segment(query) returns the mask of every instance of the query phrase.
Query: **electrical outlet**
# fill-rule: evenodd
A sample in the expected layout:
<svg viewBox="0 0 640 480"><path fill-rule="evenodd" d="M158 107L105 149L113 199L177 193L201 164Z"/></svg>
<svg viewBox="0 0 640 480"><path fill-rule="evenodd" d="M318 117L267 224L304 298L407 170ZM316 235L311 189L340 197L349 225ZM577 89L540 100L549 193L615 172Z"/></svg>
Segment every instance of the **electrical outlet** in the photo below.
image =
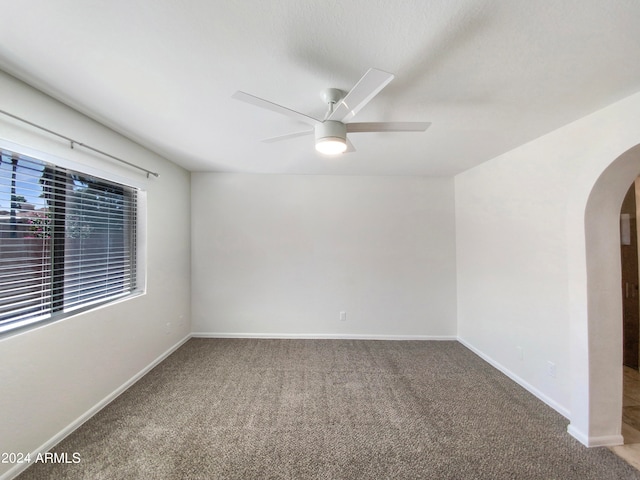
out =
<svg viewBox="0 0 640 480"><path fill-rule="evenodd" d="M165 332L168 336L171 332L171 322L167 322L166 324L166 328Z"/></svg>
<svg viewBox="0 0 640 480"><path fill-rule="evenodd" d="M346 311L341 311L339 317L341 322L342 321L346 321Z"/></svg>
<svg viewBox="0 0 640 480"><path fill-rule="evenodd" d="M548 361L547 364L547 373L550 377L555 378L556 376L556 364L550 361Z"/></svg>
<svg viewBox="0 0 640 480"><path fill-rule="evenodd" d="M518 346L516 347L518 359L521 361L524 359L524 355L523 348L520 346Z"/></svg>

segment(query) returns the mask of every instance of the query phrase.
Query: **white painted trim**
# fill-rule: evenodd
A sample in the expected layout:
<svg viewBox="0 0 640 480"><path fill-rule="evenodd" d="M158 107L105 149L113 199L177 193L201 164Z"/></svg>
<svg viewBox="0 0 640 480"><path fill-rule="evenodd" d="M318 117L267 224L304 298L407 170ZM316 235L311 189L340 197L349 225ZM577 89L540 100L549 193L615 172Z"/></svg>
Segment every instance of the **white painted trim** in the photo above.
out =
<svg viewBox="0 0 640 480"><path fill-rule="evenodd" d="M587 446L590 447L616 446L624 444L624 438L621 434L619 435L613 435L594 437L589 437L589 442Z"/></svg>
<svg viewBox="0 0 640 480"><path fill-rule="evenodd" d="M332 334L328 333L308 334L272 333L231 333L209 332L194 332L191 337L198 338L244 338L267 339L337 339L360 340L418 340L423 341L427 340L440 341L457 341L456 335L448 336L403 335L382 335L360 334Z"/></svg>
<svg viewBox="0 0 640 480"><path fill-rule="evenodd" d="M573 424L569 424L568 429L567 427L567 432L577 440L585 446L589 447L589 440L588 435L576 428Z"/></svg>
<svg viewBox="0 0 640 480"><path fill-rule="evenodd" d="M624 437L620 434L595 437L590 437L570 424L567 429L568 433L580 442L587 447L606 447L622 445L624 444Z"/></svg>
<svg viewBox="0 0 640 480"><path fill-rule="evenodd" d="M570 420L570 410L561 405L525 381L520 377L505 367L501 364L485 354L460 337L458 337L458 341L467 348L491 365L503 373L512 380L524 388L532 394L566 418Z"/></svg>
<svg viewBox="0 0 640 480"><path fill-rule="evenodd" d="M31 453L31 458L36 458L39 453L44 453L48 451L77 429L83 424L123 393L150 371L159 364L191 338L190 333L159 356L151 363L107 396L38 448ZM29 462L24 464L17 464L12 468L0 476L0 480L9 480L16 477L30 466Z"/></svg>

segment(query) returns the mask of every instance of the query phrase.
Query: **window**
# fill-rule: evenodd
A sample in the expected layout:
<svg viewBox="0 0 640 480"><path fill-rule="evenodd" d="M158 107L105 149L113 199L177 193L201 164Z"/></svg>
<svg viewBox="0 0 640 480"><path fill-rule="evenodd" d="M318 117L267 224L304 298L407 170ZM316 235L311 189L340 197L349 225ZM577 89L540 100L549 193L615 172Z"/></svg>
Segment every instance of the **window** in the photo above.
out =
<svg viewBox="0 0 640 480"><path fill-rule="evenodd" d="M136 291L136 205L138 193L137 189L71 170L6 150L0 151L0 332L56 318L129 295Z"/></svg>

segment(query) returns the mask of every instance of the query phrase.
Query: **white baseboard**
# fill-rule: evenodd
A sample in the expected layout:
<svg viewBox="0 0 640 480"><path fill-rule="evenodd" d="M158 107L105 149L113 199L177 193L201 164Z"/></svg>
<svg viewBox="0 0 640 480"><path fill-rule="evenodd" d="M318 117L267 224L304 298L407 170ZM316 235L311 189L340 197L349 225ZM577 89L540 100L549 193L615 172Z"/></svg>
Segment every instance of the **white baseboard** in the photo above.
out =
<svg viewBox="0 0 640 480"><path fill-rule="evenodd" d="M418 340L423 341L427 340L438 341L457 341L457 336L439 336L417 335L382 335L360 334L328 334L324 333L312 334L269 333L248 333L194 332L191 337L198 338L244 338L267 339L334 339L357 340Z"/></svg>
<svg viewBox="0 0 640 480"><path fill-rule="evenodd" d="M520 377L493 359L477 349L462 338L458 337L459 342L491 365L503 373L512 380L524 388L539 399L566 418L570 420L570 410L561 405L525 381Z"/></svg>
<svg viewBox="0 0 640 480"><path fill-rule="evenodd" d="M567 432L581 443L586 446L588 447L589 445L589 437L583 432L574 427L571 423L568 427Z"/></svg>
<svg viewBox="0 0 640 480"><path fill-rule="evenodd" d="M587 447L608 447L622 445L625 443L622 434L602 436L589 436L576 428L570 424L567 429L568 433L581 443Z"/></svg>
<svg viewBox="0 0 640 480"><path fill-rule="evenodd" d="M31 453L31 458L36 458L38 454L47 452L105 407L150 371L191 338L190 333L159 356L151 363L87 411L53 437ZM0 480L9 480L14 478L31 465L28 462L21 464L17 464L12 468L0 476Z"/></svg>

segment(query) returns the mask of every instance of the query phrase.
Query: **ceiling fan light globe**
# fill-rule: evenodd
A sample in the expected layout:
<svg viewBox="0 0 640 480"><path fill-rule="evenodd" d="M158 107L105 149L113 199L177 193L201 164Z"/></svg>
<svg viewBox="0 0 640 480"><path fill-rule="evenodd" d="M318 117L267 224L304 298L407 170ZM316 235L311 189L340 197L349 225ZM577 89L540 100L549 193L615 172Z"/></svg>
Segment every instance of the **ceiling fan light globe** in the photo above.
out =
<svg viewBox="0 0 640 480"><path fill-rule="evenodd" d="M316 141L316 150L321 153L327 155L337 155L345 152L347 148L347 145L344 139L337 137L325 137Z"/></svg>

